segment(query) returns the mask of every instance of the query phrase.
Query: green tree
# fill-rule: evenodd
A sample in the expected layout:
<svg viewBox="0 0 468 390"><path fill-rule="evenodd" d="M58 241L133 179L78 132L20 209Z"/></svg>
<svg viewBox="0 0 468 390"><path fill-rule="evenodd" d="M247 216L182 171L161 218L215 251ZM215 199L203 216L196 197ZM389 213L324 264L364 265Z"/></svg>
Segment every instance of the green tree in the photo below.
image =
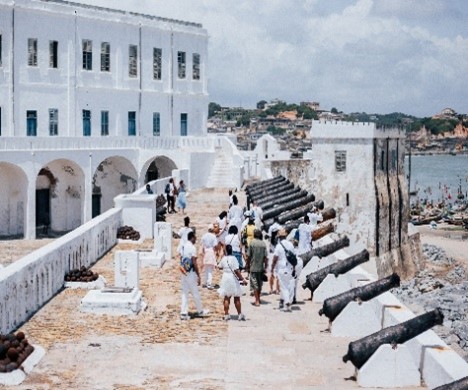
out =
<svg viewBox="0 0 468 390"><path fill-rule="evenodd" d="M338 114L338 110L334 107L331 109L331 113L336 114Z"/></svg>
<svg viewBox="0 0 468 390"><path fill-rule="evenodd" d="M212 102L209 103L208 112L208 118L210 118L215 115L215 114L221 110L221 106L219 104Z"/></svg>
<svg viewBox="0 0 468 390"><path fill-rule="evenodd" d="M266 104L267 104L267 101L263 100L260 101L256 103L258 104L256 105L257 109L263 110L264 109Z"/></svg>

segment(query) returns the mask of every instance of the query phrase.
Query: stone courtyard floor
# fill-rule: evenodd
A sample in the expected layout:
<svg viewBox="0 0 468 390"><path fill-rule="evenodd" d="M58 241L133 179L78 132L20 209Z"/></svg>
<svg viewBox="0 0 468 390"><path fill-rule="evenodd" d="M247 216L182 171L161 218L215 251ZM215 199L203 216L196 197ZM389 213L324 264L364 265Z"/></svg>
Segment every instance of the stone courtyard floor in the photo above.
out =
<svg viewBox="0 0 468 390"><path fill-rule="evenodd" d="M134 317L97 316L79 312L79 302L86 295L86 290L63 290L21 327L31 342L45 348L47 353L22 385L6 388L39 390L44 389L229 389L358 389L357 382L348 379L355 374L352 363L344 364L341 357L346 353L349 339L333 338L326 331L327 319L318 315L319 305L304 299L310 295L300 288L299 303L290 314L277 311L278 295L263 295L264 304L257 308L252 306L248 290L242 299L243 311L248 319L244 322L222 320L222 302L215 290L201 289L203 303L211 312L208 318L183 321L179 319L180 298L178 270L176 260L169 260L162 269L141 268L140 287L148 307L145 311ZM205 190L190 192L187 211L200 238L209 224L228 204L227 190ZM109 284L113 285L113 256L117 249L152 248L152 241L148 240L143 244L120 244L94 265L93 270L104 276ZM180 213L167 216L176 232L182 225L183 217ZM219 282L220 272L215 274L215 281ZM173 240L174 251L179 240Z"/></svg>

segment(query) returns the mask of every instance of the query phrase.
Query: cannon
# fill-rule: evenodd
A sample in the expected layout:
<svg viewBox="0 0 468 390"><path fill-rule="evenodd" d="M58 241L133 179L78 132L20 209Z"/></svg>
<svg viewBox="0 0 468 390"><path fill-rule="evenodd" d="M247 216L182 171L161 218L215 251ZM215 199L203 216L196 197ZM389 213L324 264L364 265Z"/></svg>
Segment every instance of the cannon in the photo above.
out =
<svg viewBox="0 0 468 390"><path fill-rule="evenodd" d="M313 208L313 204L312 202L305 205L296 208L286 212L284 212L278 216L279 224L283 224L288 221L295 220L303 216L309 211ZM265 228L268 229L274 222L273 218L264 221Z"/></svg>
<svg viewBox="0 0 468 390"><path fill-rule="evenodd" d="M468 389L468 376L465 376L465 377L450 383L442 385L438 387L433 389L434 390L464 390Z"/></svg>
<svg viewBox="0 0 468 390"><path fill-rule="evenodd" d="M344 362L351 361L356 368L361 368L372 355L381 345L388 344L394 345L403 343L432 328L433 326L442 324L444 317L440 309L438 308L431 311L399 324L385 328L370 335L350 343L348 347L348 353L342 357Z"/></svg>
<svg viewBox="0 0 468 390"><path fill-rule="evenodd" d="M283 180L267 183L263 185L256 187L257 188L248 189L245 191L248 195L252 195L258 193L260 193L268 188L277 187L290 183L290 181L286 179Z"/></svg>
<svg viewBox="0 0 468 390"><path fill-rule="evenodd" d="M328 224L318 227L317 229L312 232L312 240L315 241L316 241L325 236L335 231L335 227L332 223L328 223Z"/></svg>
<svg viewBox="0 0 468 390"><path fill-rule="evenodd" d="M295 188L278 193L274 195L269 196L257 200L257 203L261 206L263 210L266 210L280 204L299 198L306 196L308 194L306 190L301 190L300 187L295 187Z"/></svg>
<svg viewBox="0 0 468 390"><path fill-rule="evenodd" d="M294 183L290 182L280 183L279 185L275 185L271 187L266 187L257 192L248 194L252 201L256 201L267 195L272 195L284 191L288 189L293 189L294 187Z"/></svg>
<svg viewBox="0 0 468 390"><path fill-rule="evenodd" d="M297 199L291 201L280 205L263 213L263 218L266 219L274 218L282 213L287 211L293 209L293 210L306 204L312 203L315 199L315 195L311 194L304 197Z"/></svg>
<svg viewBox="0 0 468 390"><path fill-rule="evenodd" d="M314 292L324 280L328 274L332 274L336 277L339 275L344 274L350 270L363 263L369 260L369 253L366 249L354 255L325 267L315 272L313 272L307 276L306 281L302 286L304 290L307 288L311 291L312 295Z"/></svg>
<svg viewBox="0 0 468 390"><path fill-rule="evenodd" d="M340 238L329 244L320 247L314 248L310 251L309 251L298 256L303 260L304 268L308 262L312 259L312 257L316 256L320 258L328 256L333 253L345 247L348 247L350 243L348 236L343 236L345 237Z"/></svg>
<svg viewBox="0 0 468 390"><path fill-rule="evenodd" d="M271 201L274 201L279 198L294 194L297 194L301 192L306 192L302 190L301 191L300 187L294 187L292 188L287 188L272 195L270 194L263 195L259 197L256 198L256 202L263 208L265 203L267 203Z"/></svg>
<svg viewBox="0 0 468 390"><path fill-rule="evenodd" d="M322 212L323 219L322 223L328 220L336 217L336 213L335 209L331 208L330 208L328 209L327 209ZM299 226L299 224L303 222L303 218L302 217L298 219L293 221L288 222L284 227L289 232ZM323 200L318 200L313 203L313 206L323 210L324 206L324 204Z"/></svg>
<svg viewBox="0 0 468 390"><path fill-rule="evenodd" d="M339 315L349 302L357 300L360 301L368 301L380 295L394 287L400 286L400 276L395 273L387 277L365 285L350 290L343 293L327 299L324 301L322 309L319 310L320 317L324 314L332 321Z"/></svg>
<svg viewBox="0 0 468 390"><path fill-rule="evenodd" d="M267 186L272 184L273 183L284 181L286 180L286 178L282 176L277 176L277 177L270 179L265 180L252 183L246 186L245 189L246 192L252 191L254 189L259 188L263 186Z"/></svg>

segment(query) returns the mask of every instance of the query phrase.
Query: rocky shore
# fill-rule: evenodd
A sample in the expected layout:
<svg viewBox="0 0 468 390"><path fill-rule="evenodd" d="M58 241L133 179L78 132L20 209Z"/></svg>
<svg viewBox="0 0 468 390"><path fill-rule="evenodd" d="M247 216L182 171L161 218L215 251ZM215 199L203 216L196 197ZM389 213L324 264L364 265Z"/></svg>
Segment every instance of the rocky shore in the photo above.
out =
<svg viewBox="0 0 468 390"><path fill-rule="evenodd" d="M445 317L443 326L438 326L433 329L445 342L460 353L468 362L468 282L465 267L458 261L446 254L445 250L435 245L423 244L423 254L426 259L426 268L417 274L413 279L402 282L400 287L392 291L401 301L417 314L439 307L443 312Z"/></svg>

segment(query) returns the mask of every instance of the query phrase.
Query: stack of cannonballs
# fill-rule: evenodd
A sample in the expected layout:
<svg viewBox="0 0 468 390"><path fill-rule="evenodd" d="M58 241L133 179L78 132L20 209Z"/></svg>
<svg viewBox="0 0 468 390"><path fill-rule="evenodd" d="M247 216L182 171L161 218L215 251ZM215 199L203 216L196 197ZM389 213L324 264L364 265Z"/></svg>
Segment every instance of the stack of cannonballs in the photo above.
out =
<svg viewBox="0 0 468 390"><path fill-rule="evenodd" d="M94 281L98 279L99 275L96 273L94 273L90 270L83 266L79 269L74 269L68 272L65 276L65 281L68 282L83 282L85 283Z"/></svg>
<svg viewBox="0 0 468 390"><path fill-rule="evenodd" d="M166 203L166 197L163 195L159 195L156 199L156 207L158 208L163 207Z"/></svg>
<svg viewBox="0 0 468 390"><path fill-rule="evenodd" d="M138 241L140 238L140 233L136 231L133 227L129 226L123 226L118 229L117 234L117 238L120 239L131 240Z"/></svg>
<svg viewBox="0 0 468 390"><path fill-rule="evenodd" d="M159 222L165 222L166 220L165 213L166 215L167 210L165 206L166 202L166 197L163 195L159 195L156 200L156 221Z"/></svg>
<svg viewBox="0 0 468 390"><path fill-rule="evenodd" d="M34 348L33 346L29 344L23 332L19 332L16 334L0 335L0 373L11 372L14 370L19 368L29 355L33 352Z"/></svg>

